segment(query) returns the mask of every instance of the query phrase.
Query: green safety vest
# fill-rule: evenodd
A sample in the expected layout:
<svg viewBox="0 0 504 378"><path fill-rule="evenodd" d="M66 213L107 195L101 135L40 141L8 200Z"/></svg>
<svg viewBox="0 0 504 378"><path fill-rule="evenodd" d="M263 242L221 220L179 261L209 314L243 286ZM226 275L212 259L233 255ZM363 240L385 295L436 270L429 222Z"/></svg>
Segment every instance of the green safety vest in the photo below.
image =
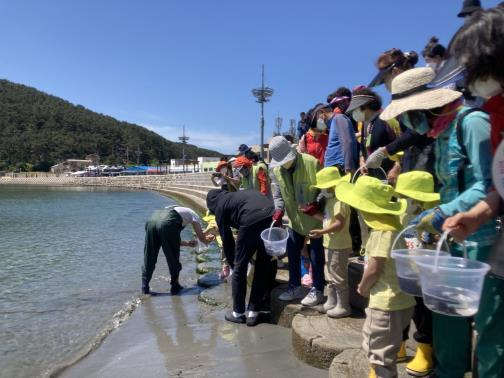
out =
<svg viewBox="0 0 504 378"><path fill-rule="evenodd" d="M244 189L251 189L259 191L260 190L259 181L257 177L258 170L262 168L266 174L268 182L267 187L268 185L268 194L270 191L270 185L268 171L266 164L262 162L258 162L257 164L253 165L248 177L241 177L240 187Z"/></svg>
<svg viewBox="0 0 504 378"><path fill-rule="evenodd" d="M311 229L320 229L322 226L322 222L313 217L298 211L298 204L305 205L316 200L317 193L317 189L310 186L317 184L316 176L319 166L318 160L310 155L306 154L300 153L296 159L294 171L291 179L289 172L280 166L274 168L273 172L278 182L285 205L285 209L289 220L289 225L294 231L306 237Z"/></svg>

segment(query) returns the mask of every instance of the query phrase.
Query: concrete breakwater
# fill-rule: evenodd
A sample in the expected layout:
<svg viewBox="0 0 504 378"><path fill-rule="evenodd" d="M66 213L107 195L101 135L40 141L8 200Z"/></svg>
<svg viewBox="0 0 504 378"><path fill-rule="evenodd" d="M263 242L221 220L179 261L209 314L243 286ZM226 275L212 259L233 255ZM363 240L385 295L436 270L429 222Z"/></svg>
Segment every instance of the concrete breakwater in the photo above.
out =
<svg viewBox="0 0 504 378"><path fill-rule="evenodd" d="M206 195L209 190L215 188L211 182L209 173L190 173L186 174L152 175L119 176L113 177L10 177L8 176L0 177L0 185L29 185L52 186L67 186L69 187L90 186L124 188L150 190L154 190L175 198L181 202L189 204L202 213L206 212Z"/></svg>

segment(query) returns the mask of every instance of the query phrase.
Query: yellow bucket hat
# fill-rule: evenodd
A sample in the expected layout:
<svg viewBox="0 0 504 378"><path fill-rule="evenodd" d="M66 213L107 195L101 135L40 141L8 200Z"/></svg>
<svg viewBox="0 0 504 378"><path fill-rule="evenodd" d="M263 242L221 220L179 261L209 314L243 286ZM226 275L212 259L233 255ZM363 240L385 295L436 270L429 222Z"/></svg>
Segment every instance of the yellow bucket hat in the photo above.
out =
<svg viewBox="0 0 504 378"><path fill-rule="evenodd" d="M215 215L211 215L209 210L207 210L206 215L201 219L204 221L208 223L212 221L215 221Z"/></svg>
<svg viewBox="0 0 504 378"><path fill-rule="evenodd" d="M434 202L440 200L440 194L434 192L434 178L430 173L421 171L412 171L405 173L398 175L395 192L409 198L423 202Z"/></svg>
<svg viewBox="0 0 504 378"><path fill-rule="evenodd" d="M394 190L392 186L384 184L378 179L370 176L360 176L354 184L342 181L336 188L336 195L339 200L359 210L374 214L384 214L399 215L405 212L407 207L407 201L402 199L397 202L392 202L391 199L394 194Z"/></svg>
<svg viewBox="0 0 504 378"><path fill-rule="evenodd" d="M403 227L400 222L399 216L395 215L385 214L374 214L362 211L361 212L362 217L367 225L371 228L376 230L389 231L400 231Z"/></svg>
<svg viewBox="0 0 504 378"><path fill-rule="evenodd" d="M319 189L327 189L335 186L339 183L342 178L339 172L339 169L335 167L326 167L317 172L316 176L317 184L311 186Z"/></svg>

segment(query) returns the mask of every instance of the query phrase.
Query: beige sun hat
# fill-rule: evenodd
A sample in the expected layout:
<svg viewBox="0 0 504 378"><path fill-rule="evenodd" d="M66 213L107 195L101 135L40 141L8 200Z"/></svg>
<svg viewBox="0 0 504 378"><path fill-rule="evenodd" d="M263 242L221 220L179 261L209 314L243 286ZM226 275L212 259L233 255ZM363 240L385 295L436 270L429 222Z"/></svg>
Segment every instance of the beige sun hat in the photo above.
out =
<svg viewBox="0 0 504 378"><path fill-rule="evenodd" d="M456 100L462 96L461 92L445 88L433 89L428 88L428 84L431 83L435 76L435 71L428 67L412 68L404 72L393 79L391 87L392 101L384 110L380 115L381 119L387 121L396 117L405 112L413 110L421 110L437 108L448 104Z"/></svg>

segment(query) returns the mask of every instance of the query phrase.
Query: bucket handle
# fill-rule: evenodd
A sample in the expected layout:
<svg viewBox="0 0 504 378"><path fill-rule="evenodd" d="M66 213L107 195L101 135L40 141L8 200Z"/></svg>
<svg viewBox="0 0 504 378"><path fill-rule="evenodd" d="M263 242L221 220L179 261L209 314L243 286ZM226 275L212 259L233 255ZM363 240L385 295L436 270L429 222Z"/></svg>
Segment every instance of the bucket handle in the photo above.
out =
<svg viewBox="0 0 504 378"><path fill-rule="evenodd" d="M437 244L436 251L434 259L433 269L432 270L433 272L437 272L438 267L439 253L441 249L443 242L445 242L448 236L451 231L450 229L447 229L442 235L440 239Z"/></svg>
<svg viewBox="0 0 504 378"><path fill-rule="evenodd" d="M406 227L401 231L399 232L394 241L392 244L391 250L394 250L395 248L396 243L398 242L400 238L404 233L406 231L416 227L415 223ZM450 252L450 250L447 240L446 242L446 238L444 239L441 238L438 243L438 244L443 241L444 241L446 247L448 252ZM436 256L438 253L438 251L436 251ZM465 250L465 245L464 247L464 252Z"/></svg>
<svg viewBox="0 0 504 378"><path fill-rule="evenodd" d="M354 183L358 173L360 173L362 170L363 166L361 166L354 174L351 179L351 183ZM383 173L385 177L385 181L386 180L388 179L386 171L381 167L378 167Z"/></svg>
<svg viewBox="0 0 504 378"><path fill-rule="evenodd" d="M269 229L268 237L268 241L272 240L271 239L271 233L272 229L276 222L276 220L274 220L271 225Z"/></svg>

